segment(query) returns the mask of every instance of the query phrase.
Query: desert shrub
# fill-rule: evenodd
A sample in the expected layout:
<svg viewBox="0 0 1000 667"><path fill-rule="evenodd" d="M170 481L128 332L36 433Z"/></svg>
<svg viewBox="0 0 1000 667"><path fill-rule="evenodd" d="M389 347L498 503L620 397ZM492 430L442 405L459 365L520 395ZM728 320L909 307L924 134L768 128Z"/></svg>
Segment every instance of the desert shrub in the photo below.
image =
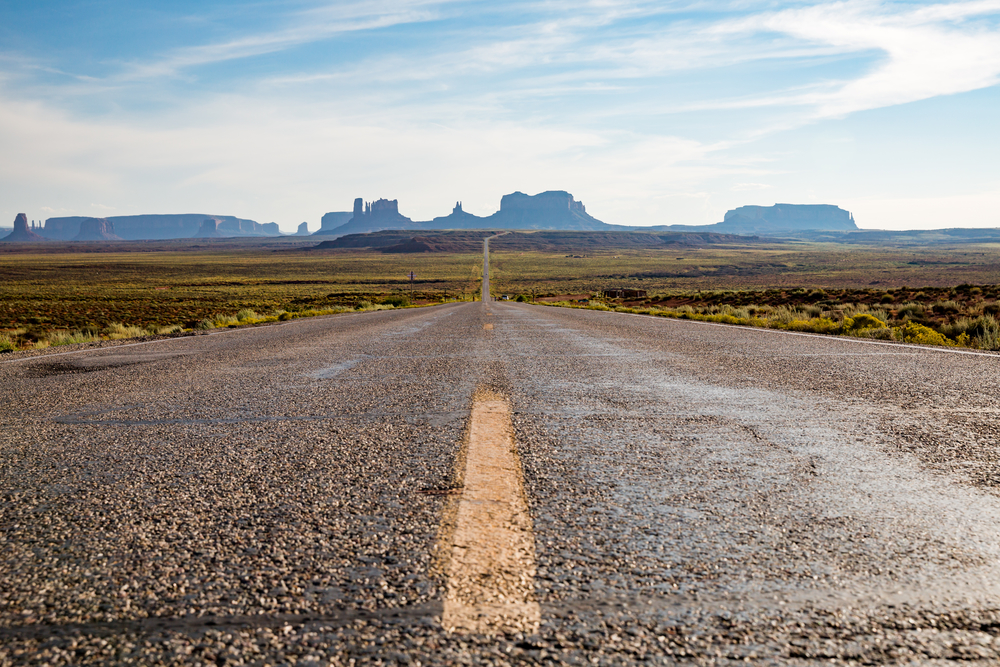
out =
<svg viewBox="0 0 1000 667"><path fill-rule="evenodd" d="M879 308L874 308L869 310L869 314L877 319L887 323L890 318L890 314L887 310Z"/></svg>
<svg viewBox="0 0 1000 667"><path fill-rule="evenodd" d="M913 302L909 302L900 307L897 312L897 318L902 319L918 319L923 317L925 310L923 305Z"/></svg>
<svg viewBox="0 0 1000 667"><path fill-rule="evenodd" d="M820 306L812 305L807 305L802 310L810 319L819 317L823 315L823 310Z"/></svg>
<svg viewBox="0 0 1000 667"><path fill-rule="evenodd" d="M1000 349L1000 325L994 317L988 314L972 319L963 317L950 324L943 325L938 329L942 334L955 340L958 345L971 346L981 349L993 350Z"/></svg>
<svg viewBox="0 0 1000 667"><path fill-rule="evenodd" d="M879 299L879 303L884 304L888 304L893 303L894 297L890 294L886 293Z"/></svg>
<svg viewBox="0 0 1000 667"><path fill-rule="evenodd" d="M35 343L46 338L46 332L38 326L34 324L30 324L26 329L18 330L17 334L21 341L31 343Z"/></svg>
<svg viewBox="0 0 1000 667"><path fill-rule="evenodd" d="M47 341L53 346L67 345L80 343L93 342L99 339L99 335L92 333L86 333L78 330L76 331L51 331L47 336Z"/></svg>
<svg viewBox="0 0 1000 667"><path fill-rule="evenodd" d="M861 313L851 317L847 317L843 322L843 331L852 334L868 329L881 329L886 328L886 322L879 319L868 313Z"/></svg>
<svg viewBox="0 0 1000 667"><path fill-rule="evenodd" d="M398 308L408 307L410 304L410 300L406 296L396 295L394 296L386 297L380 300L380 304L392 306Z"/></svg>
<svg viewBox="0 0 1000 667"><path fill-rule="evenodd" d="M176 325L171 325L162 327L158 327L155 332L159 335L163 335L182 332L183 328L178 324L174 324Z"/></svg>
<svg viewBox="0 0 1000 667"><path fill-rule="evenodd" d="M883 340L892 340L892 329L886 326L882 327L874 327L857 330L850 334L855 337Z"/></svg>
<svg viewBox="0 0 1000 667"><path fill-rule="evenodd" d="M783 324L789 324L797 320L802 320L802 318L796 309L783 305L776 308L769 316L770 319Z"/></svg>
<svg viewBox="0 0 1000 667"><path fill-rule="evenodd" d="M851 316L858 313L866 313L870 311L870 306L865 303L854 302L850 303L844 304L843 309L846 315Z"/></svg>
<svg viewBox="0 0 1000 667"><path fill-rule="evenodd" d="M818 301L824 299L828 294L822 289L815 289L808 293L808 298L812 301Z"/></svg>
<svg viewBox="0 0 1000 667"><path fill-rule="evenodd" d="M249 320L254 320L259 319L259 315L255 311L251 309L242 309L236 313L236 317L237 321L242 322Z"/></svg>
<svg viewBox="0 0 1000 667"><path fill-rule="evenodd" d="M936 301L931 307L932 312L939 314L951 314L960 312L960 306L955 300L947 300L945 301Z"/></svg>
<svg viewBox="0 0 1000 667"><path fill-rule="evenodd" d="M944 335L924 325L911 321L901 326L892 328L892 339L903 342L928 345L948 345L949 341Z"/></svg>
<svg viewBox="0 0 1000 667"><path fill-rule="evenodd" d="M209 330L215 328L213 320L208 318L205 318L197 323L194 328L198 330Z"/></svg>
<svg viewBox="0 0 1000 667"><path fill-rule="evenodd" d="M8 333L0 333L0 353L12 352L17 349L15 341Z"/></svg>
<svg viewBox="0 0 1000 667"><path fill-rule="evenodd" d="M222 328L230 326L230 325L239 324L239 321L236 317L222 314L214 316L213 323L216 328Z"/></svg>
<svg viewBox="0 0 1000 667"><path fill-rule="evenodd" d="M365 300L359 300L355 306L355 310L362 310L371 309L373 305L371 301Z"/></svg>
<svg viewBox="0 0 1000 667"><path fill-rule="evenodd" d="M140 327L134 326L128 326L121 323L111 323L105 328L105 332L108 338L113 340L140 337L149 334L146 330Z"/></svg>
<svg viewBox="0 0 1000 667"><path fill-rule="evenodd" d="M278 321L286 321L290 320L294 317L293 314L287 311L283 311L278 314Z"/></svg>
<svg viewBox="0 0 1000 667"><path fill-rule="evenodd" d="M525 302L526 299L525 299L524 295L518 295L515 299L516 302Z"/></svg>
<svg viewBox="0 0 1000 667"><path fill-rule="evenodd" d="M750 319L751 316L748 307L739 307L734 309L730 314L736 318L745 319Z"/></svg>
<svg viewBox="0 0 1000 667"><path fill-rule="evenodd" d="M972 338L972 342L975 347L986 350L1000 350L1000 323L992 315L982 315L973 321L966 333Z"/></svg>
<svg viewBox="0 0 1000 667"><path fill-rule="evenodd" d="M836 333L840 327L841 324L829 318L813 318L811 319L796 319L775 328L793 331L829 334Z"/></svg>
<svg viewBox="0 0 1000 667"><path fill-rule="evenodd" d="M333 308L323 309L310 309L302 311L296 315L298 317L311 317L341 313L346 311L348 309L337 307ZM372 310L392 309L394 307L390 305L382 305L376 304L371 307Z"/></svg>
<svg viewBox="0 0 1000 667"><path fill-rule="evenodd" d="M968 334L969 330L973 328L975 321L967 317L962 317L952 323L941 325L938 329L942 334L950 338L956 339L963 334Z"/></svg>

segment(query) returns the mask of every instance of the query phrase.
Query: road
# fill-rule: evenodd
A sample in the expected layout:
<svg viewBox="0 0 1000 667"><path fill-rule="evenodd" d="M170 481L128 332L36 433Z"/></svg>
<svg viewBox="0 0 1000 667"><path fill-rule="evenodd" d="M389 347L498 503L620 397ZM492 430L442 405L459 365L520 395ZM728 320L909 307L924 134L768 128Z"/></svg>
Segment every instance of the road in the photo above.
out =
<svg viewBox="0 0 1000 667"><path fill-rule="evenodd" d="M712 663L806 664L964 661L994 665L1000 656L1000 503L998 499L998 358L601 312L488 301L334 316L56 356L0 362L4 398L0 424L0 664L101 664L499 664L549 661L557 664ZM483 574L484 593L470 593L456 562L492 534L477 520L515 531L496 545L503 570ZM461 605L481 594L514 611L497 626L475 625ZM511 459L477 464L476 439L493 434L516 449ZM489 465L503 470L512 495L491 501L469 494L488 492ZM478 504L490 517L462 514Z"/></svg>

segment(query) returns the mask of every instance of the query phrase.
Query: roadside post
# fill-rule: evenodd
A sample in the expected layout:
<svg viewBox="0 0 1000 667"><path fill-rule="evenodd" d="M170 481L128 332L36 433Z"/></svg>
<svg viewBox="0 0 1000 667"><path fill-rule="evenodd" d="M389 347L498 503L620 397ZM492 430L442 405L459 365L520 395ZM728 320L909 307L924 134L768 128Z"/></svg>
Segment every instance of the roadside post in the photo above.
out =
<svg viewBox="0 0 1000 667"><path fill-rule="evenodd" d="M413 285L415 277L415 274L412 270L408 275L410 282L410 290L411 296L410 301L412 305L413 302Z"/></svg>

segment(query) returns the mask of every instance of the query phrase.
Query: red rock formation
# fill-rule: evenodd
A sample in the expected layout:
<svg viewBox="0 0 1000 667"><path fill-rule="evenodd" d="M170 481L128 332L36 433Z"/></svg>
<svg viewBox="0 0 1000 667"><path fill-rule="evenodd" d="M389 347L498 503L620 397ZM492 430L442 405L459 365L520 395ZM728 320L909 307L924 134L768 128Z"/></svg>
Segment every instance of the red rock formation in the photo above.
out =
<svg viewBox="0 0 1000 667"><path fill-rule="evenodd" d="M213 218L208 218L203 221L199 230L194 236L193 238L219 238L224 236L219 230L219 221Z"/></svg>
<svg viewBox="0 0 1000 667"><path fill-rule="evenodd" d="M218 222L218 228L223 236L280 236L280 231L276 224L270 223L263 225L253 221L230 216L203 214L164 214L156 215L108 216L107 220L114 225L114 234L126 240L190 238L197 234L205 218L212 218ZM44 228L39 232L46 238L57 240L72 240L79 233L83 221L89 219L88 215L46 219Z"/></svg>
<svg viewBox="0 0 1000 667"><path fill-rule="evenodd" d="M12 233L0 240L0 242L29 243L44 242L45 238L37 234L29 229L26 214L20 212L15 219Z"/></svg>
<svg viewBox="0 0 1000 667"><path fill-rule="evenodd" d="M119 236L115 235L113 223L106 219L89 218L81 221L80 231L73 240L76 241L103 241L122 240Z"/></svg>

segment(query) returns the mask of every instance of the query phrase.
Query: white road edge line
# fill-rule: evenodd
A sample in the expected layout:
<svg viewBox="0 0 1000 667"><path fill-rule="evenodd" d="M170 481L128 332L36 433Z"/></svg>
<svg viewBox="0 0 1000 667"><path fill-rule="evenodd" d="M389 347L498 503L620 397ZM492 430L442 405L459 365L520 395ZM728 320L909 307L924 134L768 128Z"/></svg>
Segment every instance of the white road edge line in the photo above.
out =
<svg viewBox="0 0 1000 667"><path fill-rule="evenodd" d="M462 494L459 500L454 532L451 538L447 589L441 624L450 632L492 635L509 631L535 632L540 624L540 606L534 599L535 553L532 525L525 497L522 470L515 448L509 403L499 395L487 392L476 392L471 416Z"/></svg>
<svg viewBox="0 0 1000 667"><path fill-rule="evenodd" d="M764 334L780 334L796 336L819 338L826 341L884 346L943 353L1000 358L1000 353L978 351L886 341L869 340L843 336L835 336L803 332L798 332L730 324L666 317L660 317L635 313L626 313L614 311L602 311L578 308L573 310L587 310L591 312L600 312L617 315L631 316L656 321L702 325L736 329ZM541 306L545 308L553 308L550 306Z"/></svg>
<svg viewBox="0 0 1000 667"><path fill-rule="evenodd" d="M30 361L77 354L111 351L130 347L189 340L204 336L213 336L252 330L262 327L239 327L230 329L211 330L206 333L192 336L180 336L155 340L102 347L96 347L57 353L43 354L15 359L0 361L0 365ZM299 321L312 321L321 318L346 315L362 315L367 313L348 312L315 317ZM294 321L271 323L269 327L279 327L298 323ZM436 308L438 305L426 307L428 308ZM441 305L451 305L446 303Z"/></svg>

